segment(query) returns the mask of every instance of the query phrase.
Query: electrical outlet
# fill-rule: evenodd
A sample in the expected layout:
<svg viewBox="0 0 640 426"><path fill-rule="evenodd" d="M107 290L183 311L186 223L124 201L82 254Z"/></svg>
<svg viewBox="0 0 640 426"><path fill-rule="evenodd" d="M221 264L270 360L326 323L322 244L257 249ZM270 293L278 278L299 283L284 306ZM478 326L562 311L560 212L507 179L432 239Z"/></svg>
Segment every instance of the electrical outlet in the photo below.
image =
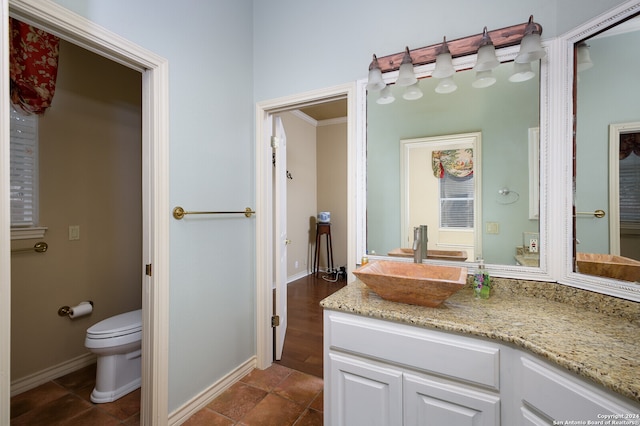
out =
<svg viewBox="0 0 640 426"><path fill-rule="evenodd" d="M294 263L295 270L296 268L297 270L299 266L299 262L296 260Z"/></svg>
<svg viewBox="0 0 640 426"><path fill-rule="evenodd" d="M537 253L538 251L538 240L533 238L529 240L529 252L532 253Z"/></svg>

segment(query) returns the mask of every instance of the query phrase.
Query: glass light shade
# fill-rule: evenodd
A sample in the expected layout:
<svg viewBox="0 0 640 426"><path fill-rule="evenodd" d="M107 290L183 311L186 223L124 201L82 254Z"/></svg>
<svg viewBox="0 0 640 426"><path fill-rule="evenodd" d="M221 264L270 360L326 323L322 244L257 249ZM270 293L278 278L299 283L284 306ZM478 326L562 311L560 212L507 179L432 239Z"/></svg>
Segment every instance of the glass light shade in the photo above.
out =
<svg viewBox="0 0 640 426"><path fill-rule="evenodd" d="M389 104L395 101L395 97L394 97L390 87L387 84L382 90L379 97L376 101L376 103L381 104Z"/></svg>
<svg viewBox="0 0 640 426"><path fill-rule="evenodd" d="M546 56L546 52L542 46L540 34L534 34L528 34L522 39L519 52L514 61L520 63L532 62L536 60L540 59Z"/></svg>
<svg viewBox="0 0 640 426"><path fill-rule="evenodd" d="M578 45L576 54L577 56L577 72L581 72L590 68L593 67L593 63L590 57L590 53L589 46L583 42Z"/></svg>
<svg viewBox="0 0 640 426"><path fill-rule="evenodd" d="M441 79L436 88L435 91L440 94L446 94L451 93L457 90L457 86L451 77L448 77Z"/></svg>
<svg viewBox="0 0 640 426"><path fill-rule="evenodd" d="M491 70L497 67L500 63L496 56L495 50L495 46L493 44L489 44L483 46L479 48L477 55L477 61L473 69L478 72L487 71Z"/></svg>
<svg viewBox="0 0 640 426"><path fill-rule="evenodd" d="M406 87L404 95L403 93L403 98L407 100L415 100L421 98L423 95L423 93L419 87L417 82L407 87Z"/></svg>
<svg viewBox="0 0 640 426"><path fill-rule="evenodd" d="M410 54L408 47L406 47L404 56L402 62L400 66L398 79L396 81L396 85L401 86L409 86L417 82L417 78L415 77L412 60Z"/></svg>
<svg viewBox="0 0 640 426"><path fill-rule="evenodd" d="M523 82L529 80L535 76L535 73L532 71L530 62L524 63L520 63L514 62L512 75L509 77L509 81L514 82Z"/></svg>
<svg viewBox="0 0 640 426"><path fill-rule="evenodd" d="M383 89L386 85L383 80L381 71L375 53L373 59L369 67L368 82L366 89L369 91L379 91Z"/></svg>
<svg viewBox="0 0 640 426"><path fill-rule="evenodd" d="M445 78L450 77L455 74L455 70L452 64L452 55L448 52L440 53L436 58L436 65L432 77L441 79Z"/></svg>
<svg viewBox="0 0 640 426"><path fill-rule="evenodd" d="M476 73L476 78L472 84L473 88L484 88L488 87L492 85L497 81L493 74L491 70L487 70L485 71L480 71Z"/></svg>

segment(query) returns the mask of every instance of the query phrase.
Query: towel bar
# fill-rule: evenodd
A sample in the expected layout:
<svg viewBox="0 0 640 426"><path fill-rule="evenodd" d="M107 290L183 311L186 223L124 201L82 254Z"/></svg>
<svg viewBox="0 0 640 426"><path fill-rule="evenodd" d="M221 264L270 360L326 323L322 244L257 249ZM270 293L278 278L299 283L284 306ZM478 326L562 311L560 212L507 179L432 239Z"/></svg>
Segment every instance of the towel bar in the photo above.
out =
<svg viewBox="0 0 640 426"><path fill-rule="evenodd" d="M182 207L178 206L173 209L173 217L178 220L183 219L185 215L192 214L244 214L249 219L255 212L250 207L246 207L244 211L185 211Z"/></svg>
<svg viewBox="0 0 640 426"><path fill-rule="evenodd" d="M596 217L597 218L601 218L605 217L605 211L601 209L599 209L592 212L576 212L576 215L592 215Z"/></svg>
<svg viewBox="0 0 640 426"><path fill-rule="evenodd" d="M34 251L35 252L42 253L46 252L48 248L48 244L45 242L37 242L32 248L28 248L16 249L11 250L11 253L22 253Z"/></svg>

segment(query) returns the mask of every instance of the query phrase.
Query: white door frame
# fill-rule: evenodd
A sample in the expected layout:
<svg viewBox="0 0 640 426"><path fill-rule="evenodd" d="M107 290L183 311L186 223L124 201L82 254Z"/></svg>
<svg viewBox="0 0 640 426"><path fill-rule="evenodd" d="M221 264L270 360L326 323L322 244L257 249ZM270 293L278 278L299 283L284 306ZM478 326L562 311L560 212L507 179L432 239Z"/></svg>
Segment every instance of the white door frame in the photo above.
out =
<svg viewBox="0 0 640 426"><path fill-rule="evenodd" d="M363 137L362 126L356 125L360 122L365 123L361 111L356 111L356 84L352 83L257 103L256 108L256 263L256 347L257 367L261 369L269 367L273 360L273 331L271 325L271 317L273 310L273 293L272 289L273 271L273 237L272 164L270 140L271 130L270 124L272 114L343 98L347 99L347 147L348 152L347 165L347 228L347 267L350 272L356 267L356 205L355 200L357 175L360 171L356 163L356 148Z"/></svg>
<svg viewBox="0 0 640 426"><path fill-rule="evenodd" d="M168 421L168 297L169 261L168 142L169 138L168 69L167 60L141 48L123 38L48 0L0 0L2 29L0 36L0 80L2 85L0 105L0 150L1 154L0 176L0 325L0 424L9 424L10 398L10 292L11 288L10 275L9 147L8 43L6 38L8 15L37 26L70 42L142 73L142 155L143 215L143 263L152 265L152 277L141 272L143 321L141 425L166 425Z"/></svg>

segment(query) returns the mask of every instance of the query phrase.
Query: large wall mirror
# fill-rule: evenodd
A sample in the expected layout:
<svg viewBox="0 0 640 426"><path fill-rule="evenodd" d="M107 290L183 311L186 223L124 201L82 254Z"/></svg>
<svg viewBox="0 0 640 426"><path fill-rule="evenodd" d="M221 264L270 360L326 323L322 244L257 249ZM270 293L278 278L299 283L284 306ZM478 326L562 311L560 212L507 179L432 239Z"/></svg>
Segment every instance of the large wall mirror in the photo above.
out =
<svg viewBox="0 0 640 426"><path fill-rule="evenodd" d="M497 80L494 85L484 88L472 87L476 73L471 69L475 57L457 58L454 80L458 88L454 93L440 94L435 92L437 78L421 78L418 84L424 96L415 100L403 99L403 88L391 86L396 101L390 104L377 104L378 93L367 94L366 163L366 227L363 247L372 256L396 256L400 251L412 258L413 227L429 219L410 219L406 214L419 208L434 213L429 226L428 250L436 251L434 261L441 261L451 254L453 261L475 262L478 256L499 270L522 271L539 274L544 263L545 238L540 226L544 221L539 196L540 148L544 141L539 132L546 110L547 65L545 59L532 63L533 78L519 82L508 81L514 70L513 59L519 50L516 46L497 53L502 63L494 72ZM479 171L474 177L479 185L473 194L475 209L472 219L444 226L441 210L444 195L432 194L439 186L431 151L442 152L460 148L460 140L473 135L478 148L472 155ZM417 194L406 182L434 182L419 189ZM410 151L416 151L422 158L411 159ZM421 149L407 149L413 145ZM423 75L431 74L427 68ZM471 232L471 237L462 235Z"/></svg>
<svg viewBox="0 0 640 426"><path fill-rule="evenodd" d="M625 4L578 29L569 37L568 56L574 58L573 89L575 124L573 177L575 190L573 204L573 229L570 267L574 278L598 287L609 287L617 294L634 299L640 298L640 108L637 101L640 97L640 56L635 53L640 47L640 3L636 1Z"/></svg>

